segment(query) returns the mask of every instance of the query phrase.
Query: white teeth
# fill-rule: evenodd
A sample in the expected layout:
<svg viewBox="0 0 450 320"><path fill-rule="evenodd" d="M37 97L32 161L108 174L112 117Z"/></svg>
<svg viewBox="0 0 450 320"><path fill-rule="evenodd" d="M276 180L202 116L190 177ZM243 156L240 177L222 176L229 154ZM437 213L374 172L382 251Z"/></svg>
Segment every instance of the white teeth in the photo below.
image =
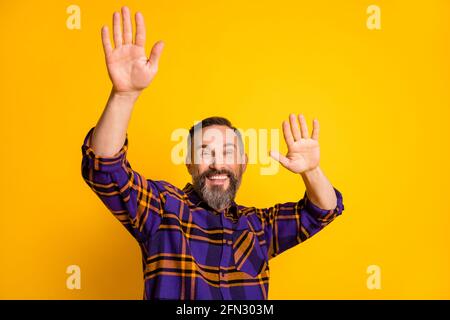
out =
<svg viewBox="0 0 450 320"><path fill-rule="evenodd" d="M225 175L216 175L209 177L209 179L218 180L223 180L227 178L227 176Z"/></svg>

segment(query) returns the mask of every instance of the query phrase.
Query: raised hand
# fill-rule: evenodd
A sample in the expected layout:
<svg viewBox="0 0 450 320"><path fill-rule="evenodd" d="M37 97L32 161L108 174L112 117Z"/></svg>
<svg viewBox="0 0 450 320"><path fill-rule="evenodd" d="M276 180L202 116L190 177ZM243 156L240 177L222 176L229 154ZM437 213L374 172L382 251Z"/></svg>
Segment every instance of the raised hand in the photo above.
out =
<svg viewBox="0 0 450 320"><path fill-rule="evenodd" d="M164 44L161 40L154 44L148 59L145 52L146 30L143 15L138 11L135 16L136 26L135 40L133 44L133 33L130 12L127 7L122 7L123 32L121 26L121 15L117 11L113 15L113 36L115 47L113 49L110 41L109 30L107 26L103 26L102 31L102 40L108 72L113 85L113 91L117 93L132 94L138 94L150 84L157 72L159 59L163 49Z"/></svg>
<svg viewBox="0 0 450 320"><path fill-rule="evenodd" d="M298 115L300 127L294 114L289 115L289 121L283 121L283 133L288 149L286 156L281 155L279 152L275 151L270 152L271 157L280 162L287 169L295 173L303 173L319 167L320 151L318 139L319 133L319 124L318 120L313 120L313 128L311 138L309 135L306 121L303 115Z"/></svg>

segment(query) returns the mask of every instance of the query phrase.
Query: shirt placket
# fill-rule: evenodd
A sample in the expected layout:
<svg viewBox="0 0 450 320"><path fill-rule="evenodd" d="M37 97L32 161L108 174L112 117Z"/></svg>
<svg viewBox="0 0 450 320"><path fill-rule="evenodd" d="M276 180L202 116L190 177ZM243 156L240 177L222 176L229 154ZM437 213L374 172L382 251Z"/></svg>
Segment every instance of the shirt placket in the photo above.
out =
<svg viewBox="0 0 450 320"><path fill-rule="evenodd" d="M222 228L222 245L220 265L219 278L221 282L220 287L220 291L223 299L228 300L232 299L230 291L230 287L224 285L221 281L228 280L228 272L230 265L231 249L228 244L230 240L230 234L224 230L226 229L231 230L231 222L225 217L223 213L221 213L220 216Z"/></svg>

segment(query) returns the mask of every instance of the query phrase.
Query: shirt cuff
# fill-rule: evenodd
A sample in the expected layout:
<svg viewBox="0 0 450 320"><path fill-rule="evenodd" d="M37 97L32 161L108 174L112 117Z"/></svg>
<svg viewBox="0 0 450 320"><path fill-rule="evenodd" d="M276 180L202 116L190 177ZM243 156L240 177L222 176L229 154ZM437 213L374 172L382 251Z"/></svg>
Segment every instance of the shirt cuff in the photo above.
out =
<svg viewBox="0 0 450 320"><path fill-rule="evenodd" d="M91 139L95 126L89 130L89 131L85 138L83 143L82 150L83 157L88 163L89 167L93 167L95 171L112 172L122 167L123 164L126 158L126 154L128 147L128 137L126 137L124 144L118 153L111 157L101 157L96 155L91 147Z"/></svg>
<svg viewBox="0 0 450 320"><path fill-rule="evenodd" d="M337 189L333 187L334 190L337 198L337 204L335 208L334 209L326 210L319 207L314 204L307 196L306 190L304 195L305 203L305 207L308 211L314 215L316 215L319 217L326 217L331 215L336 216L341 215L343 210L344 210L343 199L342 195Z"/></svg>

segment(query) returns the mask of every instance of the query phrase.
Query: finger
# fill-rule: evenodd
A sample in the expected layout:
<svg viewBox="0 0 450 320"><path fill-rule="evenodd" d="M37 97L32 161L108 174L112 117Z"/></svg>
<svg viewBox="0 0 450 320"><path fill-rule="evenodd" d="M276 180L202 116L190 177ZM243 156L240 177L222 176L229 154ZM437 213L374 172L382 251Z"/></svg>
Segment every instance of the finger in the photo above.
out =
<svg viewBox="0 0 450 320"><path fill-rule="evenodd" d="M294 139L293 138L291 129L289 124L287 121L283 121L283 123L282 125L284 138L288 146L294 143Z"/></svg>
<svg viewBox="0 0 450 320"><path fill-rule="evenodd" d="M162 41L158 41L153 47L150 54L149 61L150 65L153 67L157 67L158 65L161 54L164 47L164 42Z"/></svg>
<svg viewBox="0 0 450 320"><path fill-rule="evenodd" d="M320 128L319 121L316 119L314 119L313 122L313 128L312 135L312 139L317 140L318 140L319 136L319 132Z"/></svg>
<svg viewBox="0 0 450 320"><path fill-rule="evenodd" d="M136 12L135 16L136 28L135 43L136 45L144 47L145 46L146 36L146 31L144 19L143 15L139 12Z"/></svg>
<svg viewBox="0 0 450 320"><path fill-rule="evenodd" d="M270 156L277 161L279 161L282 165L286 167L288 165L289 161L285 156L281 154L277 151L270 151Z"/></svg>
<svg viewBox="0 0 450 320"><path fill-rule="evenodd" d="M293 136L295 141L299 141L301 139L301 135L299 126L297 122L296 117L294 114L290 114L289 118L290 120L290 125L292 129Z"/></svg>
<svg viewBox="0 0 450 320"><path fill-rule="evenodd" d="M107 56L111 53L112 49L112 48L109 35L109 30L107 26L103 26L101 30L102 42L105 55Z"/></svg>
<svg viewBox="0 0 450 320"><path fill-rule="evenodd" d="M303 139L308 139L309 137L308 127L307 126L306 121L303 115L301 113L298 117L300 124L301 131L301 135Z"/></svg>
<svg viewBox="0 0 450 320"><path fill-rule="evenodd" d="M115 47L117 48L122 46L122 35L121 26L120 15L118 12L114 12L113 17L113 35Z"/></svg>
<svg viewBox="0 0 450 320"><path fill-rule="evenodd" d="M122 10L123 30L123 38L124 44L132 44L132 26L129 8L125 6L123 8L122 6Z"/></svg>

